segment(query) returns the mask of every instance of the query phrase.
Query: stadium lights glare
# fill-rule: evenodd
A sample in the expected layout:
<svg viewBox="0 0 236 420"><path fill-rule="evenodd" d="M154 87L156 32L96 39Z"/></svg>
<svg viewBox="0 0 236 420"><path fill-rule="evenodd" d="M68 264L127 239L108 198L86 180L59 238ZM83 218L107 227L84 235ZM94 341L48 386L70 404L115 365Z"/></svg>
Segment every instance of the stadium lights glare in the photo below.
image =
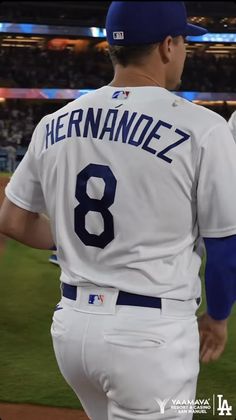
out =
<svg viewBox="0 0 236 420"><path fill-rule="evenodd" d="M222 42L223 43L235 43L236 41L236 33L207 33L207 34L200 36L187 36L186 39L187 41L192 42L196 42L207 43L211 42L216 43Z"/></svg>
<svg viewBox="0 0 236 420"><path fill-rule="evenodd" d="M79 36L104 39L106 38L106 32L105 28L95 27L81 27L54 25L44 25L28 23L0 22L0 33L16 33L21 34L54 35L66 35ZM208 33L202 36L190 36L186 37L187 42L213 43L217 42L230 43L236 43L236 33Z"/></svg>
<svg viewBox="0 0 236 420"><path fill-rule="evenodd" d="M72 99L72 100L84 95L94 90L92 89L68 89L46 88L42 89L32 88L0 88L0 102L6 99L39 99L43 100L48 99ZM183 91L176 91L172 93L177 95L190 101L220 101L227 102L231 101L236 102L236 93L230 92L205 92Z"/></svg>

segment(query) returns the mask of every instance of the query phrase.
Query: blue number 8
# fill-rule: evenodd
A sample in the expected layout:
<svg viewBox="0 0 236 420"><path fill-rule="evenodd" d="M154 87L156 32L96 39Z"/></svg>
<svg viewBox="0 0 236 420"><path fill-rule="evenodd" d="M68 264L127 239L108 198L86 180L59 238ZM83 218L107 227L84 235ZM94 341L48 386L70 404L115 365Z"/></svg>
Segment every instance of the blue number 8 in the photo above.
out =
<svg viewBox="0 0 236 420"><path fill-rule="evenodd" d="M113 217L111 213L108 209L114 202L117 181L112 171L108 166L95 164L90 164L80 172L77 177L75 197L81 203L74 209L74 222L75 232L84 244L88 246L92 246L104 249L114 238L114 226ZM104 230L100 235L92 234L87 231L85 226L86 216L89 211L99 212L102 216L104 221ZM102 178L104 180L105 186L103 197L99 200L94 198L89 197L86 190L88 180L92 177Z"/></svg>

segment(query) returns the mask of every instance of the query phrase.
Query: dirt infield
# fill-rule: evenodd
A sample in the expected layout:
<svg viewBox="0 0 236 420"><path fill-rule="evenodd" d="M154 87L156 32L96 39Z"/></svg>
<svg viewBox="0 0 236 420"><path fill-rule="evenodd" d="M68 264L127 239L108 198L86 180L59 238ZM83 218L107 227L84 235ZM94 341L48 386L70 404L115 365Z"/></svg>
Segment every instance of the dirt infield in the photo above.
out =
<svg viewBox="0 0 236 420"><path fill-rule="evenodd" d="M0 403L0 420L88 420L88 418L83 411L79 410L59 408L55 408L22 404L14 404Z"/></svg>
<svg viewBox="0 0 236 420"><path fill-rule="evenodd" d="M18 404L0 403L0 420L88 420L88 418L83 411L79 410L59 408L41 406L37 406L24 404ZM0 177L0 207L4 197L4 191L5 187L8 182L9 178L5 177ZM3 235L0 234L0 257L4 250L6 239Z"/></svg>
<svg viewBox="0 0 236 420"><path fill-rule="evenodd" d="M7 184L9 180L9 178L4 176L5 177L0 177L0 206L4 197L4 191L5 187Z"/></svg>

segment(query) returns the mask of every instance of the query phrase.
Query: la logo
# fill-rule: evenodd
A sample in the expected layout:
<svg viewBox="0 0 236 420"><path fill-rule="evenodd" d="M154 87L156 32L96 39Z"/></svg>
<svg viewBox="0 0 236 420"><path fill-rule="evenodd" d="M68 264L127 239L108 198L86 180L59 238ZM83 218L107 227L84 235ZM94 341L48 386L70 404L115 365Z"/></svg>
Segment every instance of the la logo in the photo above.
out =
<svg viewBox="0 0 236 420"><path fill-rule="evenodd" d="M224 398L222 402L223 395L217 395L218 399L218 406L217 411L220 413L217 415L221 416L225 416L223 415L230 416L232 415L232 406L230 406L228 405L228 401L225 399Z"/></svg>

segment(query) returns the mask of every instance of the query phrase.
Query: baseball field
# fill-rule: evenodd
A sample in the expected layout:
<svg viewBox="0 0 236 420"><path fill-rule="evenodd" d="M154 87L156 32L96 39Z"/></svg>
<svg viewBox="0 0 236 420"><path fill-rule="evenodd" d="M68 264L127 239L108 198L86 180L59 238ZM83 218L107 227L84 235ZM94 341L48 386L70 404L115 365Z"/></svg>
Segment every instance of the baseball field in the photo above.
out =
<svg viewBox="0 0 236 420"><path fill-rule="evenodd" d="M2 250L0 254L0 273L1 283L0 306L1 310L0 371L0 402L23 403L59 407L80 408L80 403L62 377L58 370L54 356L50 334L50 327L53 310L60 297L59 286L59 267L49 263L48 258L51 252L32 249L19 244L14 241L10 240L2 244ZM208 365L202 365L199 379L197 397L203 399L211 398L220 394L233 406L233 415L226 418L235 419L236 413L236 309L235 306L229 324L229 341L225 352L219 361ZM195 415L194 420L210 420L214 417L208 414ZM204 300L199 312L204 310ZM0 179L3 185L3 178Z"/></svg>

